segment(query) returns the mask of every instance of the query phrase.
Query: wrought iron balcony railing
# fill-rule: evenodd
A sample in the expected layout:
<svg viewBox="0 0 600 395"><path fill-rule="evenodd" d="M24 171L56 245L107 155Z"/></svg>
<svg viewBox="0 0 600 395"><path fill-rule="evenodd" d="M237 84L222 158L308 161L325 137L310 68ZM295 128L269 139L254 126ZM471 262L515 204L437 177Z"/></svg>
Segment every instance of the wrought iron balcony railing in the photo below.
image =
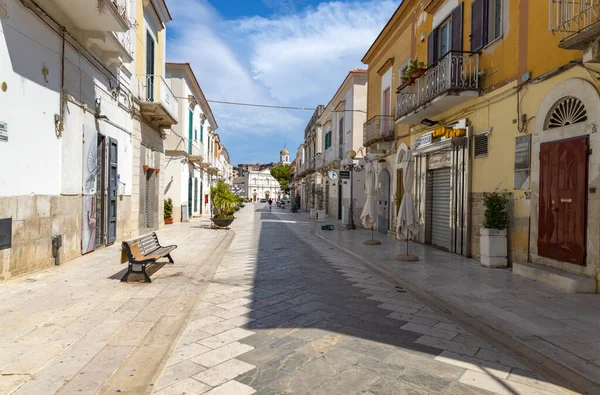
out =
<svg viewBox="0 0 600 395"><path fill-rule="evenodd" d="M177 100L171 89L162 76L156 75L138 75L138 90L137 94L140 100L147 103L160 103L167 109L172 117L176 120L178 119L178 111L179 105Z"/></svg>
<svg viewBox="0 0 600 395"><path fill-rule="evenodd" d="M451 51L443 57L435 64L428 68L423 75L418 78L412 83L400 86L397 92L396 119L402 118L438 97L448 92L473 91L479 91L479 55L476 53Z"/></svg>
<svg viewBox="0 0 600 395"><path fill-rule="evenodd" d="M390 141L394 139L394 131L393 116L389 115L390 116L377 116L373 117L366 122L363 127L363 145L368 146L377 142L386 141Z"/></svg>
<svg viewBox="0 0 600 395"><path fill-rule="evenodd" d="M564 48L582 48L579 44L588 40L587 38L577 39L578 35L586 35L589 31L591 39L595 34L590 30L595 30L599 28L598 23L600 20L600 0L549 0L549 25L551 32L560 34L561 42L560 46Z"/></svg>

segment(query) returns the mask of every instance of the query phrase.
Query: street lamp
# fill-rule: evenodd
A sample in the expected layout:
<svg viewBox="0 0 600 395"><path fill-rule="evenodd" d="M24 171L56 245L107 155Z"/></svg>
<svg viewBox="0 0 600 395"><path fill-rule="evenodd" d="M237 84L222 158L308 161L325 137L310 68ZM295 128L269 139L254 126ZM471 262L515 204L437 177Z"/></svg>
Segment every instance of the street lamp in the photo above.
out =
<svg viewBox="0 0 600 395"><path fill-rule="evenodd" d="M349 214L350 218L350 223L346 225L346 229L356 229L353 212L354 207L353 198L353 172L360 172L366 167L366 162L364 158L361 158L355 161L357 153L353 150L347 152L347 157L341 161L342 169L350 171L350 185L351 189L350 198Z"/></svg>

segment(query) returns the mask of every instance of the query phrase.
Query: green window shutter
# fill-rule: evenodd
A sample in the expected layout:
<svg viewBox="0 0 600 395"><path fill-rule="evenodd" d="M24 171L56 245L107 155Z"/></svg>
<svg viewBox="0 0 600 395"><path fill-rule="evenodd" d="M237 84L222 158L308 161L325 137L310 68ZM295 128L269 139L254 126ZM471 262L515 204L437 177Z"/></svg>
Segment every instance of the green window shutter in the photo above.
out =
<svg viewBox="0 0 600 395"><path fill-rule="evenodd" d="M203 126L201 123L200 128L200 142L203 142Z"/></svg>

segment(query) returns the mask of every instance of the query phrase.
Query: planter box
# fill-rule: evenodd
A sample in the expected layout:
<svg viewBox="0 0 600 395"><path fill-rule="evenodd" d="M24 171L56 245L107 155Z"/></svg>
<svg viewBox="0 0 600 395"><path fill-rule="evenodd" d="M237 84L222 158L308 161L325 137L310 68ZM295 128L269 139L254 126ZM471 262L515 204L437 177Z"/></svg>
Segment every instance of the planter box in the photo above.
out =
<svg viewBox="0 0 600 395"><path fill-rule="evenodd" d="M507 231L494 229L480 228L480 255L481 253L480 261L483 266L493 268L503 268L508 266L507 258Z"/></svg>
<svg viewBox="0 0 600 395"><path fill-rule="evenodd" d="M313 208L314 209L310 209L310 218L312 219L316 219L317 217L317 210Z"/></svg>
<svg viewBox="0 0 600 395"><path fill-rule="evenodd" d="M317 221L320 222L325 222L326 218L326 215L325 210L317 210L317 217L318 215Z"/></svg>
<svg viewBox="0 0 600 395"><path fill-rule="evenodd" d="M213 218L212 221L217 227L223 228L227 228L231 225L234 220L235 219L217 219Z"/></svg>
<svg viewBox="0 0 600 395"><path fill-rule="evenodd" d="M168 225L173 224L173 218L169 218L164 220L165 225Z"/></svg>

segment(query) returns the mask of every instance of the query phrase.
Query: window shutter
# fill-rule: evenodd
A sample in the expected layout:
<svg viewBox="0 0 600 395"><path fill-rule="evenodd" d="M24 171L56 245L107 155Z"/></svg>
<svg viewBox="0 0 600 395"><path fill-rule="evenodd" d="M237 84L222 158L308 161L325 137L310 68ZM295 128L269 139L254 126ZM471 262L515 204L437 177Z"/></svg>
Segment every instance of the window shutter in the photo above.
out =
<svg viewBox="0 0 600 395"><path fill-rule="evenodd" d="M461 52L463 48L463 3L460 3L452 12L452 40L451 47L452 51L456 51Z"/></svg>
<svg viewBox="0 0 600 395"><path fill-rule="evenodd" d="M482 133L474 136L474 154L475 158L487 156L489 151L489 133Z"/></svg>
<svg viewBox="0 0 600 395"><path fill-rule="evenodd" d="M435 29L429 34L428 39L428 50L427 55L428 53L427 66L429 67L436 63L437 59L437 29Z"/></svg>
<svg viewBox="0 0 600 395"><path fill-rule="evenodd" d="M479 50L486 44L487 38L487 24L486 22L487 18L486 5L489 0L476 0L472 3L471 26L471 51L474 52Z"/></svg>

